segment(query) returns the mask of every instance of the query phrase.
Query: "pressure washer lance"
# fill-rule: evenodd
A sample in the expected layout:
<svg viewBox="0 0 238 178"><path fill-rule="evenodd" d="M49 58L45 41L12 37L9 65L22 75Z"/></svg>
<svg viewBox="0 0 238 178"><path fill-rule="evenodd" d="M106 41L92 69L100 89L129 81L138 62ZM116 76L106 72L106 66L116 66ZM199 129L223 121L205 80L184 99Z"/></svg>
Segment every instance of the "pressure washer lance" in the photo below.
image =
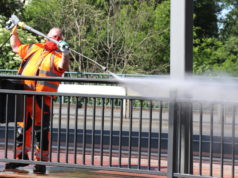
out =
<svg viewBox="0 0 238 178"><path fill-rule="evenodd" d="M73 49L70 48L70 50L79 55L85 58L94 63L98 66L104 71L110 73L112 72L108 71L108 69L104 66L103 66L97 62L90 58L78 52Z"/></svg>
<svg viewBox="0 0 238 178"><path fill-rule="evenodd" d="M6 23L6 25L7 23L6 28L9 30L18 25L19 26L24 29L36 34L45 38L57 44L58 47L59 45L59 41L56 40L51 38L44 34L34 29L27 25L23 22L20 22L19 18L15 15L12 15L10 19ZM66 45L62 48L66 47L64 48L70 48Z"/></svg>
<svg viewBox="0 0 238 178"><path fill-rule="evenodd" d="M97 62L90 58L78 52L73 49L70 48L71 51L87 59L95 64L100 67L103 71L108 73L116 79L120 80L119 79L119 77L115 74L108 70L107 67L103 66Z"/></svg>
<svg viewBox="0 0 238 178"><path fill-rule="evenodd" d="M41 36L53 42L59 46L59 41L55 40L56 39L51 38L44 34L38 31L27 25L23 22L20 22L19 18L15 15L13 14L9 20L7 21L5 29L6 27L9 30L16 26L17 25L26 30L36 34L39 36ZM64 48L68 48L66 49L70 50L75 53L87 59L92 62L98 66L104 71L110 74L115 77L116 75L108 70L105 66L100 65L99 63L88 57L78 52L73 49L69 48L69 47L70 46L66 45L62 47Z"/></svg>

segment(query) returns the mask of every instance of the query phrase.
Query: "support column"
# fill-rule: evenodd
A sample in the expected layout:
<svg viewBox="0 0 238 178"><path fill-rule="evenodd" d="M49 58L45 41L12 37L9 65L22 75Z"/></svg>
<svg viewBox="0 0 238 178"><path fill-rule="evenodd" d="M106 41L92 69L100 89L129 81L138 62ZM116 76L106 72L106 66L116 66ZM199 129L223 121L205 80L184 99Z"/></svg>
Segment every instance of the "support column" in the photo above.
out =
<svg viewBox="0 0 238 178"><path fill-rule="evenodd" d="M192 73L193 53L193 34L192 30L193 22L193 0L171 0L170 26L171 31L170 32L170 75L172 79L183 79L185 76L185 74L190 74Z"/></svg>
<svg viewBox="0 0 238 178"><path fill-rule="evenodd" d="M186 80L186 74L192 74L193 43L193 34L192 30L193 24L193 0L171 0L170 29L170 75L171 79L182 79ZM176 103L170 103L169 112L169 129L168 154L170 154L168 157L168 177L173 177L173 173L184 173L190 174L193 172L192 139L193 132L192 123L192 103L184 103L176 102L176 95L172 94L170 100Z"/></svg>

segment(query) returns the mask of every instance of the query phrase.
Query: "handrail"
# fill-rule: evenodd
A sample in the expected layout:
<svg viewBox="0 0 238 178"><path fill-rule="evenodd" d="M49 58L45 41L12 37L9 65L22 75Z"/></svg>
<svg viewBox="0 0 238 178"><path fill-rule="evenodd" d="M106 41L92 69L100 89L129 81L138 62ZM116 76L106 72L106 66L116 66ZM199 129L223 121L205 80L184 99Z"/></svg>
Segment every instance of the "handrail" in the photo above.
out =
<svg viewBox="0 0 238 178"><path fill-rule="evenodd" d="M83 72L78 72L66 71L64 74L64 76L68 77L70 75L75 75L88 76L105 77L109 77L107 78L111 77L111 75L107 73L99 73ZM138 74L115 74L121 77L151 77L158 76L158 75L154 75ZM12 74L14 73L15 75L17 72L17 70L11 69L0 69L0 74L1 72L5 73L3 72L8 72ZM162 76L164 75L159 75L161 76Z"/></svg>
<svg viewBox="0 0 238 178"><path fill-rule="evenodd" d="M96 83L113 84L117 84L119 83L118 80L110 79L101 79L85 78L71 78L55 77L46 77L30 76L11 75L1 75L0 73L0 80L5 79L15 79L22 80L20 79L29 80L35 80L40 81L38 80L49 81L53 81L70 82L77 82L92 83Z"/></svg>

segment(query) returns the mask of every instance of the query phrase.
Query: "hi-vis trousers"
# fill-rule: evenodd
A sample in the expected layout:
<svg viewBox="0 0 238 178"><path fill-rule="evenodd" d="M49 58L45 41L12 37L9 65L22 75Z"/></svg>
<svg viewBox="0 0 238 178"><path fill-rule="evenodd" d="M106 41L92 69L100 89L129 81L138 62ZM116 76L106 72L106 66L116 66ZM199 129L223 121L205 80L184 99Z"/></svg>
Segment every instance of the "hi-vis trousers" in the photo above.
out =
<svg viewBox="0 0 238 178"><path fill-rule="evenodd" d="M48 96L35 96L34 100L32 96L27 96L26 99L26 104L25 121L23 122L18 122L17 124L16 153L16 159L21 159L22 155L26 155L30 150L31 152L32 147L34 148L35 158L33 158L37 161L48 161L49 147L49 136L50 136L49 132L50 110L50 97ZM25 142L24 150L24 154L23 151L23 142ZM34 137L34 143L32 143L32 137ZM32 107L34 103L35 107ZM25 134L24 133L24 128L25 130ZM32 128L34 125L34 129ZM24 140L24 134L25 138ZM33 147L36 146L35 148Z"/></svg>

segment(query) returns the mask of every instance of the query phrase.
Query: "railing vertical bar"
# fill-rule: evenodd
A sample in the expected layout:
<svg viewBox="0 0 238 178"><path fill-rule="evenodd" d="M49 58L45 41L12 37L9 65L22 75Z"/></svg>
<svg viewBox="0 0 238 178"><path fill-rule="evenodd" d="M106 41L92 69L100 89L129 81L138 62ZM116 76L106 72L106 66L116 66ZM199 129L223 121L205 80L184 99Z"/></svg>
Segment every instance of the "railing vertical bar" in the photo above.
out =
<svg viewBox="0 0 238 178"><path fill-rule="evenodd" d="M9 94L6 94L6 103L5 114L6 112L5 117L5 149L4 150L5 154L4 155L7 160L8 155L7 157L8 149L8 107L9 103L8 105L9 101Z"/></svg>
<svg viewBox="0 0 238 178"><path fill-rule="evenodd" d="M120 124L119 128L120 126L119 135L119 167L121 167L122 159L122 133L123 119L123 108L124 110L123 105L123 99L121 99L120 115Z"/></svg>
<svg viewBox="0 0 238 178"><path fill-rule="evenodd" d="M141 145L142 131L142 121L143 107L143 102L144 101L140 100L140 106L139 121L139 131L138 135L139 133L138 138L138 169L141 169Z"/></svg>
<svg viewBox="0 0 238 178"><path fill-rule="evenodd" d="M109 151L110 151L109 154L109 165L111 168L112 164L112 151L113 137L113 124L114 110L114 100L115 99L111 98L111 111L110 126L110 136Z"/></svg>
<svg viewBox="0 0 238 178"><path fill-rule="evenodd" d="M74 164L77 164L77 136L78 132L77 134L78 128L78 107L79 103L77 102L79 102L79 98L77 96L76 99L76 106L75 110L76 108L75 113L75 122L74 137Z"/></svg>
<svg viewBox="0 0 238 178"><path fill-rule="evenodd" d="M178 140L177 142L178 146L177 145L178 152L177 159L177 163L178 167L177 165L178 170L181 170L181 161L182 157L181 156L182 150L181 146L182 140L182 129L181 131L182 123L183 122L182 119L183 119L182 116L183 112L182 103L178 103L177 110L178 111L177 114L177 119L176 117L177 121L176 122L178 126L175 127L177 127L176 130L177 128L176 132L178 132L175 134L178 134L177 138Z"/></svg>
<svg viewBox="0 0 238 178"><path fill-rule="evenodd" d="M53 131L53 112L54 108L52 107L54 107L53 102L53 98L54 97L50 96L50 138L49 143L50 141L49 146L49 161L52 162L52 150L53 144L52 146Z"/></svg>
<svg viewBox="0 0 238 178"><path fill-rule="evenodd" d="M211 111L210 126L210 151L209 155L210 159L210 176L214 175L213 174L213 124L214 110L213 105L211 105Z"/></svg>
<svg viewBox="0 0 238 178"><path fill-rule="evenodd" d="M69 124L70 120L70 114L71 100L70 102L71 98L70 96L66 97L68 98L67 101L68 99L67 108L67 119L66 134L66 156L65 154L66 158L65 156L66 162L67 163L68 163L68 159L69 149L69 126L70 122Z"/></svg>
<svg viewBox="0 0 238 178"><path fill-rule="evenodd" d="M152 126L152 117L153 105L151 100L150 102L150 106L149 121L149 130L148 135L149 133L148 138L148 170L152 169L151 168L151 144L152 140L151 136Z"/></svg>
<svg viewBox="0 0 238 178"><path fill-rule="evenodd" d="M83 154L82 152L83 156L82 154L83 158L83 164L85 164L85 160L86 154L85 156L86 152L86 126L87 122L86 124L87 114L87 99L88 98L84 97L84 116L83 131Z"/></svg>
<svg viewBox="0 0 238 178"><path fill-rule="evenodd" d="M102 113L101 128L100 143L100 166L103 166L103 155L104 149L103 151L104 143L104 122L105 108L105 98L102 98Z"/></svg>
<svg viewBox="0 0 238 178"><path fill-rule="evenodd" d="M95 121L96 115L96 99L94 96L93 101L93 113L92 128L92 138L91 153L91 165L94 165L94 153L95 139L95 123L96 119Z"/></svg>
<svg viewBox="0 0 238 178"><path fill-rule="evenodd" d="M162 121L163 108L163 104L161 101L160 106L159 121L159 130L158 135L159 133L158 138L158 169L160 172L161 168L161 149L162 135L162 126L163 122Z"/></svg>
<svg viewBox="0 0 238 178"><path fill-rule="evenodd" d="M199 123L199 175L202 175L202 151L203 153L202 146L202 140L203 126L202 128L203 120L203 108L202 104L200 104L200 108Z"/></svg>
<svg viewBox="0 0 238 178"><path fill-rule="evenodd" d="M174 172L178 170L177 167L178 167L176 155L174 153L178 150L175 149L178 147L176 132L177 132L175 127L177 127L177 120L178 112L177 103L175 102L176 96L175 92L170 92L170 97L171 99L168 104L169 104L168 117L168 140L167 161L168 159L167 168L167 177L170 178L174 177ZM171 153L172 153L174 154L170 154Z"/></svg>
<svg viewBox="0 0 238 178"><path fill-rule="evenodd" d="M129 101L129 108L130 106L129 111L129 117L130 121L129 126L129 140L128 138L129 143L128 150L129 148L128 159L128 168L131 168L131 151L132 145L131 147L132 141L132 127L133 111L133 101L131 98Z"/></svg>
<svg viewBox="0 0 238 178"><path fill-rule="evenodd" d="M17 117L20 117L18 116L17 115L17 105L18 99L16 94L15 97L15 105L14 120L14 145L13 150L14 148L13 158L16 159L16 143L17 129Z"/></svg>
<svg viewBox="0 0 238 178"><path fill-rule="evenodd" d="M223 177L224 167L224 105L221 105L222 109L221 107L221 163L220 167L221 165L220 173L221 177Z"/></svg>
<svg viewBox="0 0 238 178"><path fill-rule="evenodd" d="M236 177L235 176L235 154L236 156L235 151L235 147L236 149L235 142L235 126L236 122L235 124L236 114L236 106L233 106L232 121L232 178Z"/></svg>
<svg viewBox="0 0 238 178"><path fill-rule="evenodd" d="M190 172L190 174L193 174L194 170L194 162L193 149L194 151L193 146L193 132L194 134L193 129L193 103L191 103L188 105L188 109L187 116L190 118L188 122L189 125L188 126L189 130L188 135L189 133L189 138L190 140L188 144L189 144L189 148L191 149L188 150L189 154L189 159L187 159L188 169Z"/></svg>
<svg viewBox="0 0 238 178"><path fill-rule="evenodd" d="M35 97L37 96L33 95L32 106L32 139L31 137L32 141L31 139L32 146L31 151L31 160L34 160L34 149L35 135L35 113L36 115L35 110Z"/></svg>
<svg viewBox="0 0 238 178"><path fill-rule="evenodd" d="M60 96L59 99L59 117L58 126L58 130L57 137L58 135L57 142L57 162L60 162L60 151L61 147L60 149L61 145L61 128L62 114L62 96Z"/></svg>
<svg viewBox="0 0 238 178"><path fill-rule="evenodd" d="M43 95L41 97L41 102L42 100L41 105L41 109L42 107L41 112L41 126L40 141L40 161L44 160L42 159L43 155L42 156L43 152L43 138L44 140L43 135L44 129L43 131L44 121L44 111L45 113L44 109L45 111L44 104L44 99L45 99Z"/></svg>
<svg viewBox="0 0 238 178"><path fill-rule="evenodd" d="M26 128L27 127L23 127L23 141L22 145L23 143L22 148L22 154L26 153L25 152L25 148L26 140L25 136L26 138ZM24 94L23 101L24 109L23 116L23 120L24 126L26 126L26 97ZM25 156L22 156L22 160L24 157Z"/></svg>

